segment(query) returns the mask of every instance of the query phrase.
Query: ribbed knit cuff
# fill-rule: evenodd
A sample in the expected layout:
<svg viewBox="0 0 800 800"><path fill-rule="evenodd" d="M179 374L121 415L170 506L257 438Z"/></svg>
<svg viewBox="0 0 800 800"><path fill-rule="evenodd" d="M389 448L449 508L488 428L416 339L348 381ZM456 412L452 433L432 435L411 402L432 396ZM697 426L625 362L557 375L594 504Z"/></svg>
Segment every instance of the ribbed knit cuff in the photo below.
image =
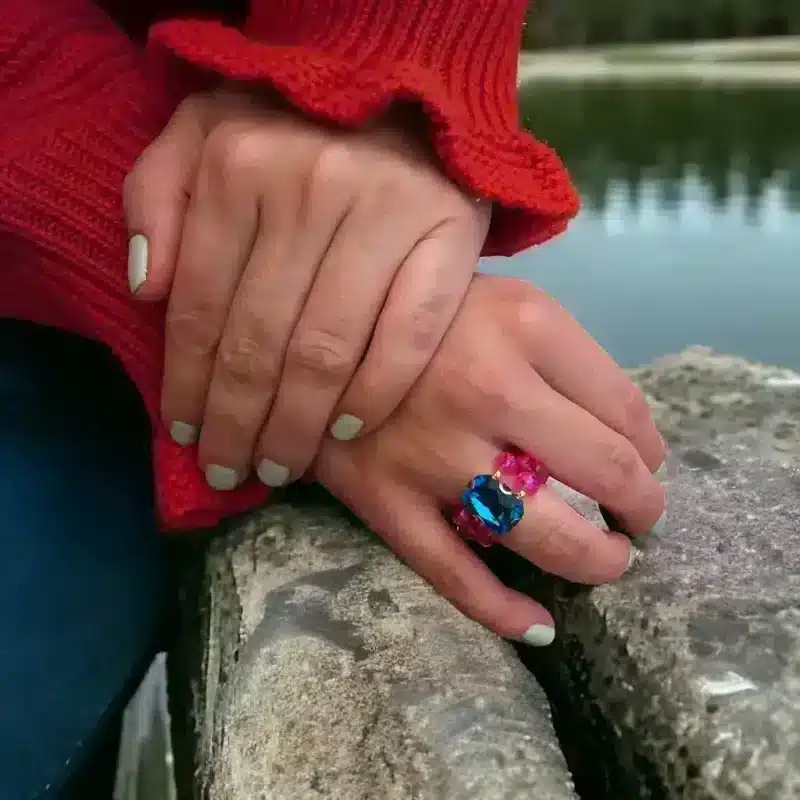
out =
<svg viewBox="0 0 800 800"><path fill-rule="evenodd" d="M516 81L519 47L527 0L284 0L280 3L255 0L243 31L210 21L174 20L156 25L151 31L151 47L166 49L186 63L233 80L263 82L275 88L303 113L344 125L359 126L383 113L393 101L418 101L430 121L431 139L447 175L471 192L497 204L484 255L508 254L546 240L564 229L578 208L577 196L558 157L550 149L519 129Z"/></svg>

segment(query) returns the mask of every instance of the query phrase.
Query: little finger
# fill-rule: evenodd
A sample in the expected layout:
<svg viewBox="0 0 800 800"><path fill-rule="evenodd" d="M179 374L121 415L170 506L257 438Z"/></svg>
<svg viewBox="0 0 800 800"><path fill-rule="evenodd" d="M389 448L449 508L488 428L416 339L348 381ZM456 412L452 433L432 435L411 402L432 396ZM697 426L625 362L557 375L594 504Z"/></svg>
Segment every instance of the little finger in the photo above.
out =
<svg viewBox="0 0 800 800"><path fill-rule="evenodd" d="M328 449L336 448L333 457L327 456L322 459L318 476L324 485L353 509L387 544L398 556L462 613L497 634L533 646L547 646L553 641L555 634L553 618L543 607L528 597L505 586L458 536L432 502L430 495L400 486L384 486L380 492L364 492L362 479L343 447L332 443Z"/></svg>
<svg viewBox="0 0 800 800"><path fill-rule="evenodd" d="M475 267L479 247L464 236L449 236L443 231L420 242L409 255L392 286L369 345L369 349L339 403L330 434L337 440L348 440L370 432L382 424L401 402L430 361L453 320L468 289Z"/></svg>

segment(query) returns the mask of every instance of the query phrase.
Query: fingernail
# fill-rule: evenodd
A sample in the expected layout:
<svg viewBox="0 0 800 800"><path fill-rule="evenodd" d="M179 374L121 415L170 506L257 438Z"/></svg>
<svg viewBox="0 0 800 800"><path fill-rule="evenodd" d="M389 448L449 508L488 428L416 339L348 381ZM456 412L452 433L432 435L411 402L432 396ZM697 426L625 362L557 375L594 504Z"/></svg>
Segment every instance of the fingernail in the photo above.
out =
<svg viewBox="0 0 800 800"><path fill-rule="evenodd" d="M653 535L660 536L664 534L666 527L667 510L665 510L657 521L650 530L650 534Z"/></svg>
<svg viewBox="0 0 800 800"><path fill-rule="evenodd" d="M193 444L197 441L198 435L198 429L197 427L181 421L173 421L170 426L170 434L172 439L178 444L182 446L188 446Z"/></svg>
<svg viewBox="0 0 800 800"><path fill-rule="evenodd" d="M550 645L555 640L555 628L540 624L533 625L522 635L521 640L530 646L537 647L542 647Z"/></svg>
<svg viewBox="0 0 800 800"><path fill-rule="evenodd" d="M276 488L282 486L288 482L290 472L288 468L265 458L259 464L257 470L257 474L262 483L270 487Z"/></svg>
<svg viewBox="0 0 800 800"><path fill-rule="evenodd" d="M128 274L129 286L132 293L136 293L146 280L147 276L149 244L147 238L141 234L134 234L129 241L128 268Z"/></svg>
<svg viewBox="0 0 800 800"><path fill-rule="evenodd" d="M600 506L600 512L609 530L624 533L623 527L614 515L604 507ZM646 535L654 535L659 536L663 534L665 530L666 520L666 509L655 524L651 528Z"/></svg>
<svg viewBox="0 0 800 800"><path fill-rule="evenodd" d="M220 491L232 491L239 483L239 477L236 470L218 465L212 464L207 467L205 474L207 483L214 489Z"/></svg>
<svg viewBox="0 0 800 800"><path fill-rule="evenodd" d="M349 441L353 439L358 435L364 424L364 421L353 415L347 414L340 415L331 428L331 434L334 439L341 441Z"/></svg>

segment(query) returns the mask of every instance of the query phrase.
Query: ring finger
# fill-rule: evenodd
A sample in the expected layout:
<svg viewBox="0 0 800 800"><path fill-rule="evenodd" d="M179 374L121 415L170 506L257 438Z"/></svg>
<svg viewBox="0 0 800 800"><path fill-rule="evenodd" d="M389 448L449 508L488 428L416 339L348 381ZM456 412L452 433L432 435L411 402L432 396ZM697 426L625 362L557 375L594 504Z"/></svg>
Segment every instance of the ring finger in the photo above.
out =
<svg viewBox="0 0 800 800"><path fill-rule="evenodd" d="M193 444L197 439L202 421L208 385L218 345L241 272L247 260L257 228L257 205L248 193L224 192L207 170L201 169L187 211L173 286L171 290L165 329L165 358L162 397L162 416L174 440L183 445Z"/></svg>
<svg viewBox="0 0 800 800"><path fill-rule="evenodd" d="M544 484L538 491L522 499L523 513L521 520L509 533L494 539L546 571L576 582L587 584L599 584L617 579L628 569L633 556L630 540L625 535L600 529L576 511L551 488ZM475 476L495 473L500 450L492 443L467 433L451 435L445 444L446 453L442 452L442 441L428 442L404 443L404 449L411 446L416 452L415 483L435 495L442 509L449 510L461 500L462 494Z"/></svg>
<svg viewBox="0 0 800 800"><path fill-rule="evenodd" d="M346 205L341 198L329 198L329 202L315 202L309 212L309 227L298 231L291 213L293 205L263 213L259 233L230 308L211 377L199 445L198 458L210 484L218 489L233 488L250 473L256 441L279 388L287 346L315 280L320 261L346 212Z"/></svg>

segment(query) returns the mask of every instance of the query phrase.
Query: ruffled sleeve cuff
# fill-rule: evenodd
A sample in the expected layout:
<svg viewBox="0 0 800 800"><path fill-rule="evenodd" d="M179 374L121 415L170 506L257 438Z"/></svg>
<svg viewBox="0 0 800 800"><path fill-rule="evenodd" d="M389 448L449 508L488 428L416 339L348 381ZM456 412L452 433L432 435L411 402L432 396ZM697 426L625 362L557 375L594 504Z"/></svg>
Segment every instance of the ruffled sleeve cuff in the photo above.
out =
<svg viewBox="0 0 800 800"><path fill-rule="evenodd" d="M474 195L495 202L493 221L482 255L509 255L561 233L578 209L578 197L556 153L520 128L517 101L517 65L526 0L256 0L242 29L207 20L172 20L155 25L150 32L150 48L165 51L197 69L233 80L263 83L275 89L301 112L346 126L360 126L380 115L395 101L418 102L429 122L432 143L447 175Z"/></svg>

